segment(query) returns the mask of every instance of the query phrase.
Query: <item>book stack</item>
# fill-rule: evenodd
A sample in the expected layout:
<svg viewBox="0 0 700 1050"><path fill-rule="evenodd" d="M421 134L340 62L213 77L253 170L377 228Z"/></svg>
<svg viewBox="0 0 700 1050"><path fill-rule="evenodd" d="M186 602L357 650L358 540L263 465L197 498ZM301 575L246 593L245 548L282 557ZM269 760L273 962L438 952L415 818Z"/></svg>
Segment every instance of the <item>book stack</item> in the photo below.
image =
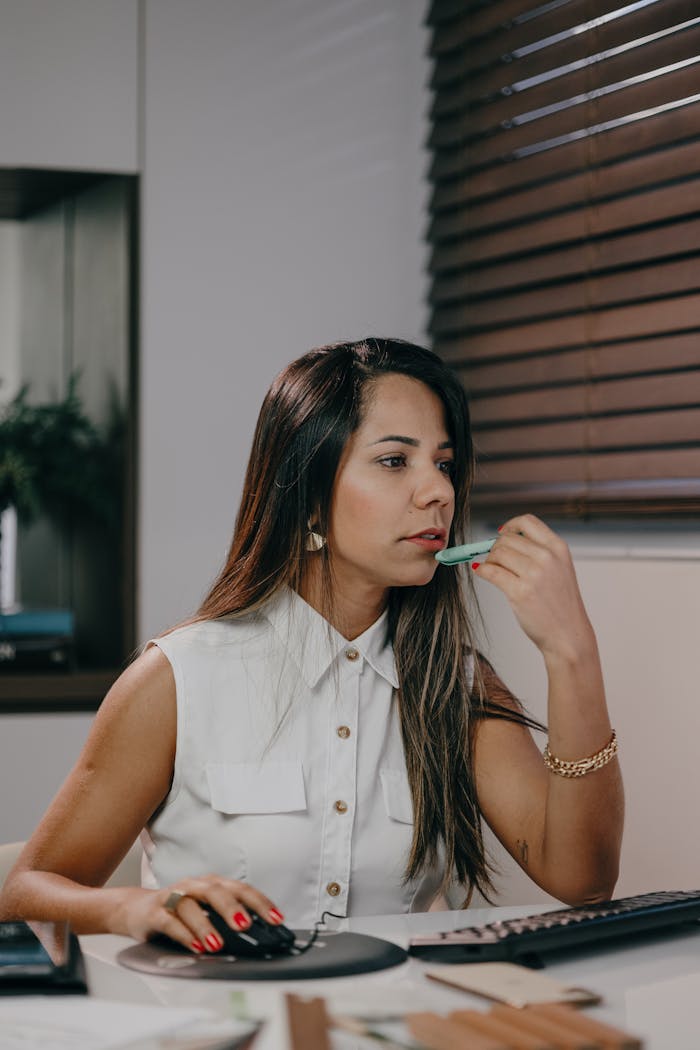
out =
<svg viewBox="0 0 700 1050"><path fill-rule="evenodd" d="M67 609L20 609L0 613L0 671L62 670L72 668L74 653L74 613Z"/></svg>

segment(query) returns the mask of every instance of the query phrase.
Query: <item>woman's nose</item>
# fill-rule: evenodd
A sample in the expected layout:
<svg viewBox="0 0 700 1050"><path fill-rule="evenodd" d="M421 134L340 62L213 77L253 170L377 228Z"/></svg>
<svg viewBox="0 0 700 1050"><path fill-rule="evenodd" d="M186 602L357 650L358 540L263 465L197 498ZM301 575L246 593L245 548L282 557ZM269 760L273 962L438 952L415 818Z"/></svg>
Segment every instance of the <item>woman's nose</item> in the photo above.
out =
<svg viewBox="0 0 700 1050"><path fill-rule="evenodd" d="M441 470L434 468L422 476L416 487L414 498L417 506L426 506L432 503L437 503L441 505L448 505L454 500L454 489L450 476Z"/></svg>

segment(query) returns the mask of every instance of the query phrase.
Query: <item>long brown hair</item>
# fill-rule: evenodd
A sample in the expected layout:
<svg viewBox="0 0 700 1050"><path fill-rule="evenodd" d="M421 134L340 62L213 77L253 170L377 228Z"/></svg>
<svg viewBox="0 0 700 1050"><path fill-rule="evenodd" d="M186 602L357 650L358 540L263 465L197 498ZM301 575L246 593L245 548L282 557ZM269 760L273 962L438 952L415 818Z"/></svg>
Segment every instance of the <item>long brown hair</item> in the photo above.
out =
<svg viewBox="0 0 700 1050"><path fill-rule="evenodd" d="M449 543L463 543L468 527L468 497L474 471L467 398L456 376L437 355L422 347L398 340L372 338L317 348L290 364L274 381L265 398L258 419L233 538L226 562L194 618L202 620L243 613L259 606L285 585L300 592L309 556L304 546L310 519L322 536L327 534L334 481L343 450L359 424L375 379L394 372L422 381L441 398L454 453L455 511ZM505 696L486 696L484 664L466 658L474 649L472 629L466 606L464 573L441 566L426 586L393 588L389 597L388 632L394 651L399 682L398 707L414 815L413 840L404 875L409 880L443 857L446 887L454 876L470 897L474 887L487 897L492 884L482 836L472 759L475 725L486 714L530 722ZM326 593L332 599L332 554L326 546L320 556Z"/></svg>

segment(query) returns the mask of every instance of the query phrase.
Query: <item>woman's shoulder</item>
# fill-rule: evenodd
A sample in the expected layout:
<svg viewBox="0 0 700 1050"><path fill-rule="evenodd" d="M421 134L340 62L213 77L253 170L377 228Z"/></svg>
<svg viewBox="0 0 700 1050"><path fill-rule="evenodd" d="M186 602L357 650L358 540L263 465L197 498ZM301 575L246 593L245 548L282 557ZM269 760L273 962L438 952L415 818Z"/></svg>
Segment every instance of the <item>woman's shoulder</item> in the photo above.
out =
<svg viewBox="0 0 700 1050"><path fill-rule="evenodd" d="M147 647L158 646L166 655L219 650L234 647L247 649L265 641L269 634L269 624L265 616L258 610L241 614L225 616L215 619L193 621L178 626L148 642Z"/></svg>

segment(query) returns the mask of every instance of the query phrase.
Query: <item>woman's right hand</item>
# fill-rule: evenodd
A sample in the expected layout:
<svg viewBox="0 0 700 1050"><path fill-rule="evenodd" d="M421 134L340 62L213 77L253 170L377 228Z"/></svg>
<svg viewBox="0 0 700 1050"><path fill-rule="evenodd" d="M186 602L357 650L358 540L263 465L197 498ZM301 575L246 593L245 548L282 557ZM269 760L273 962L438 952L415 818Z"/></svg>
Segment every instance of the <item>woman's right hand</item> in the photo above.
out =
<svg viewBox="0 0 700 1050"><path fill-rule="evenodd" d="M221 938L210 922L200 903L208 905L220 914L234 931L243 932L251 925L250 910L254 911L264 920L274 925L282 923L284 917L269 898L247 883L212 875L183 879L165 888L154 890L127 888L121 891L122 901L117 923L121 931L138 940L145 940L157 934L164 934L195 953L216 952L224 945ZM174 908L167 908L166 903L174 892L185 894L177 902Z"/></svg>

